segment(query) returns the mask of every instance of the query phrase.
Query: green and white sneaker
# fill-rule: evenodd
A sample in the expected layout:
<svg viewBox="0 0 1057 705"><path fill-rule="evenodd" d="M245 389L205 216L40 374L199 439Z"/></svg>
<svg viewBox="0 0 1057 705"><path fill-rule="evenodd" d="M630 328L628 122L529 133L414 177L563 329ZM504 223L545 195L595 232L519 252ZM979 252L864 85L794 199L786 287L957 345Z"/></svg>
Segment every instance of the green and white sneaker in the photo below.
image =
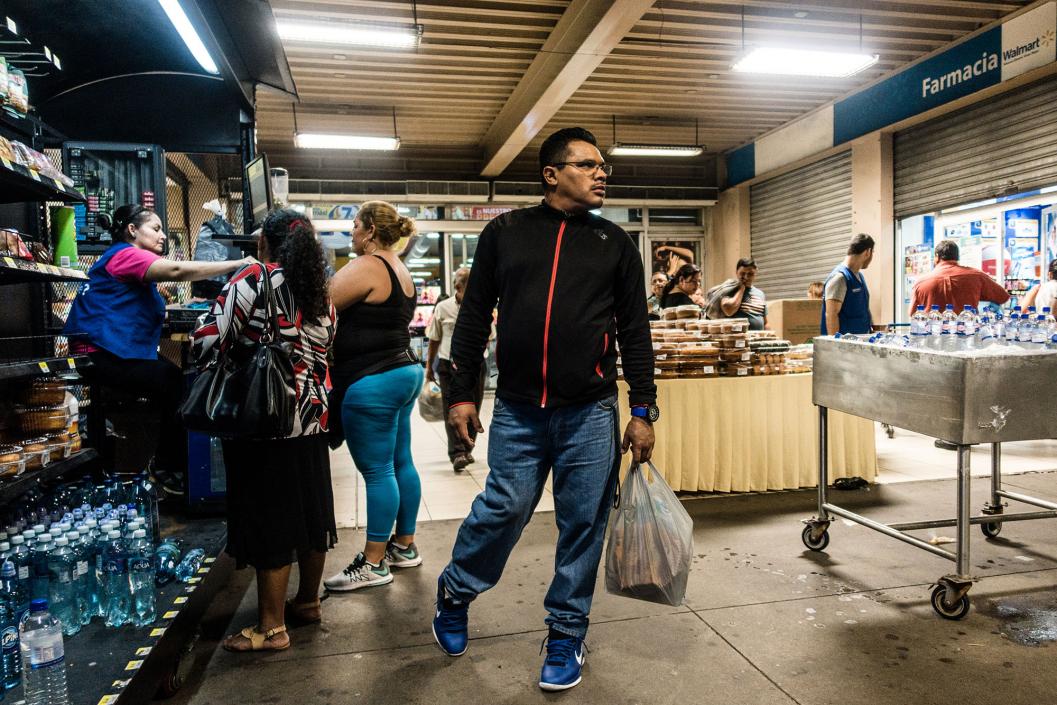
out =
<svg viewBox="0 0 1057 705"><path fill-rule="evenodd" d="M389 566L393 568L407 568L419 566L422 562L422 558L417 548L417 546L413 541L408 547L403 547L398 544L391 538L387 545L385 558Z"/></svg>
<svg viewBox="0 0 1057 705"><path fill-rule="evenodd" d="M325 580L324 585L329 591L340 592L354 591L363 588L385 585L393 582L393 576L385 559L377 565L368 562L362 552L355 557L352 563L339 573Z"/></svg>

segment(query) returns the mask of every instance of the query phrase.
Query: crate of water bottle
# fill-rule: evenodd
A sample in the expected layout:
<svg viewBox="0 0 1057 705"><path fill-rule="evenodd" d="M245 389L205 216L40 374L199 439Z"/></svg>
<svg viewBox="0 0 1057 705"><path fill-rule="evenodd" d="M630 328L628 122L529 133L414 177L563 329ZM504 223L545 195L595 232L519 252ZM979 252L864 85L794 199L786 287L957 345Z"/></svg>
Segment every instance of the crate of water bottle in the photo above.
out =
<svg viewBox="0 0 1057 705"><path fill-rule="evenodd" d="M991 355L1017 355L1019 350L1057 349L1057 322L1048 306L1039 311L1033 306L1024 311L1018 306L1009 311L998 309L977 309L972 306L964 306L960 312L955 310L955 306L948 303L943 310L937 305L932 305L928 311L923 305L918 305L911 317L909 334L881 334L868 342L960 353L984 351Z"/></svg>

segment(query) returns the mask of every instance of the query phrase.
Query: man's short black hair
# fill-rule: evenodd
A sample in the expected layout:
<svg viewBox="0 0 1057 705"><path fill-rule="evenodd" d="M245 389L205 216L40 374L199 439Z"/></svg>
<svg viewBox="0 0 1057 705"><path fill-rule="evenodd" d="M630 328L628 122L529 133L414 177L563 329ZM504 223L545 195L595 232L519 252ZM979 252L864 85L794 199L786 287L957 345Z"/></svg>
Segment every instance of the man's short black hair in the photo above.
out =
<svg viewBox="0 0 1057 705"><path fill-rule="evenodd" d="M736 266L736 270L742 268L757 268L757 264L756 264L754 259L750 257L751 258L742 258L737 261Z"/></svg>
<svg viewBox="0 0 1057 705"><path fill-rule="evenodd" d="M936 246L935 251L936 257L942 261L952 261L957 262L960 257L960 252L958 244L954 241L949 239L940 241Z"/></svg>
<svg viewBox="0 0 1057 705"><path fill-rule="evenodd" d="M546 167L565 160L568 153L568 144L573 141L583 141L597 147L597 140L591 132L581 127L570 127L558 130L546 138L540 147L539 158L540 177L545 189L547 185L542 175L542 171Z"/></svg>
<svg viewBox="0 0 1057 705"><path fill-rule="evenodd" d="M864 253L865 251L874 249L875 245L874 239L870 235L863 233L859 233L852 238L847 251L847 255L858 255Z"/></svg>

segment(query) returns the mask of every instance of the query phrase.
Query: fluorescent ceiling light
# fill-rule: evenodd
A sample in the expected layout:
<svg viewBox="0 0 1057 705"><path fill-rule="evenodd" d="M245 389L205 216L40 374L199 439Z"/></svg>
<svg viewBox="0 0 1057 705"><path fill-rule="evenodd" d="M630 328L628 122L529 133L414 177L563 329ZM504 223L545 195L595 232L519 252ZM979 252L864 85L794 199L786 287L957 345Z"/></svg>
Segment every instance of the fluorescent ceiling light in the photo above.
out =
<svg viewBox="0 0 1057 705"><path fill-rule="evenodd" d="M688 157L697 156L703 153L704 149L702 145L621 144L616 142L607 152L610 156L648 156L671 157Z"/></svg>
<svg viewBox="0 0 1057 705"><path fill-rule="evenodd" d="M10 17L5 17L7 27L10 32L17 35L18 34L18 30L16 22Z"/></svg>
<svg viewBox="0 0 1057 705"><path fill-rule="evenodd" d="M399 137L376 137L336 134L310 133L297 133L295 140L296 144L299 148L318 149L378 150L385 151L394 151L399 149L400 143Z"/></svg>
<svg viewBox="0 0 1057 705"><path fill-rule="evenodd" d="M359 46L374 46L390 48L414 48L418 46L422 35L422 26L417 24L393 24L357 23L326 21L306 22L302 21L280 20L276 24L279 35L283 40L305 43Z"/></svg>
<svg viewBox="0 0 1057 705"><path fill-rule="evenodd" d="M219 69L211 56L185 13L178 0L158 0L187 47L203 69L212 74L219 74Z"/></svg>
<svg viewBox="0 0 1057 705"><path fill-rule="evenodd" d="M783 48L770 48L762 47L754 49L733 64L732 70L737 72L824 77L847 77L864 70L878 61L879 55L869 54Z"/></svg>

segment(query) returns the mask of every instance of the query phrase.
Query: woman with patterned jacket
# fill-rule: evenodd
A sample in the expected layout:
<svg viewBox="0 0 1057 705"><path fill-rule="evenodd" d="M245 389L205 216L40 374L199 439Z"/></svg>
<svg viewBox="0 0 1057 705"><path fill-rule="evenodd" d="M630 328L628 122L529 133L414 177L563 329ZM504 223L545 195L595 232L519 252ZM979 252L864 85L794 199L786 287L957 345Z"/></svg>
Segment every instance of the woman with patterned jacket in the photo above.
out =
<svg viewBox="0 0 1057 705"><path fill-rule="evenodd" d="M203 366L216 354L223 354L237 363L251 352L267 326L267 302L261 284L265 270L273 287L281 338L292 344L296 384L296 403L293 430L288 438L224 440L223 447L227 476L228 550L240 568L249 565L257 569L258 623L226 638L223 646L230 651L284 650L290 646L285 623L316 623L322 618L318 593L327 551L337 542L327 440L328 404L326 388L327 356L334 337L335 313L328 296L323 254L310 221L291 208L270 212L262 226L258 262L239 271L225 287L193 335L194 357ZM296 557L299 567L299 590L293 600L285 602L291 563Z"/></svg>

